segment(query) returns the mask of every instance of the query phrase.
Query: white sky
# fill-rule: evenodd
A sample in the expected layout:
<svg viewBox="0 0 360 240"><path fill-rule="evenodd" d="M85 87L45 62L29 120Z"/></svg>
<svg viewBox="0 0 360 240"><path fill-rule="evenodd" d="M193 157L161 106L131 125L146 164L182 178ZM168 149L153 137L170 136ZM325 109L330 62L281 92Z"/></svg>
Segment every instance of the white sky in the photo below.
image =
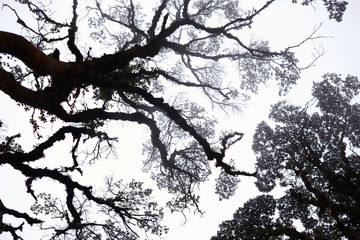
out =
<svg viewBox="0 0 360 240"><path fill-rule="evenodd" d="M360 33L359 29L360 17L360 0L350 0L347 11L341 23L328 20L327 13L322 5L315 10L310 7L303 7L299 4L291 5L289 0L279 0L257 18L254 23L254 30L261 38L269 40L271 48L280 48L296 44L308 36L317 25L323 24L318 34L332 37L311 43L298 50L298 57L308 63L313 48L322 44L326 54L317 61L315 66L303 72L302 77L298 84L286 97L297 104L303 104L310 99L310 90L312 81L320 81L323 74L329 72L360 76L359 58L360 54ZM206 213L201 217L188 214L188 222L183 226L184 220L181 214L174 214L165 218L165 222L170 229L167 239L171 240L196 239L208 239L215 234L218 229L218 224L224 220L232 218L232 214L248 199L257 195L258 193L251 179L242 177L236 195L229 200L218 202L218 198L214 193L214 182L209 182L201 187L202 195L200 206ZM252 136L257 123L266 118L271 104L277 102L277 91L270 86L262 88L259 96L254 97L242 114L219 115L220 122L237 130L245 133L244 139L233 148L231 154L236 160L242 162L239 166L243 169L252 170L255 159L251 149ZM99 168L115 176L130 173L127 177L148 180L148 176L143 175L137 165L123 167L121 163L122 158L129 162L129 157L135 160L142 159L141 152L141 143L138 138L146 132L146 127L136 128L125 123L122 130L117 123L109 127L112 133L120 136L118 145L120 149L117 151L119 155L117 160L106 160L90 170L87 174L92 177L99 176L98 182L103 178L98 173ZM0 197L8 207L12 207L20 211L26 211L33 199L28 195L23 195L26 191L22 176L5 165L0 170ZM32 143L33 136L31 127L28 123L29 113L24 114L23 110L0 91L0 118L6 122L9 135L20 132L24 136L19 142L30 147ZM0 30L13 31L16 19L8 10L0 14ZM59 151L64 148L67 153L69 148L65 148L69 143L57 144L57 150L47 153L47 157L56 162L59 158ZM33 232L29 233L29 239L37 239ZM40 185L47 183L41 181ZM147 186L152 185L147 181ZM135 130L139 134L134 134ZM238 76L230 76L234 78Z"/></svg>

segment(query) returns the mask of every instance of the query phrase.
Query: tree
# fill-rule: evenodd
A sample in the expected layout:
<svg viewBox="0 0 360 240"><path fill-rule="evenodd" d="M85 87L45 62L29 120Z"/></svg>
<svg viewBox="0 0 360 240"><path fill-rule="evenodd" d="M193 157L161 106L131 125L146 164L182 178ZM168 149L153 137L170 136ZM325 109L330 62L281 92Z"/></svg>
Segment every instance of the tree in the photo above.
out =
<svg viewBox="0 0 360 240"><path fill-rule="evenodd" d="M232 195L235 187L225 189L223 183L233 186L238 180L235 176L254 176L254 173L238 170L225 157L226 150L241 139L243 134L239 132L226 132L221 134L215 131L216 119L207 115L204 107L191 98L191 94L180 94L181 91L201 91L213 106L237 109L248 91L256 93L259 85L274 77L278 80L280 93L286 93L299 77L301 69L293 52L300 45L286 47L281 51L272 51L266 41L254 40L249 42L241 40L241 31L251 27L253 21L275 1L271 0L261 6L248 11L239 10L238 1L162 1L154 6L153 12L144 11L139 4L131 0L121 0L111 4L106 4L96 0L84 6L73 0L70 17L67 11L59 13L56 4L48 5L42 2L24 1L3 5L3 9L13 12L23 30L23 36L0 31L1 66L0 71L0 90L33 114L30 121L38 141L31 151L25 151L16 142L20 135L9 136L1 135L0 165L7 165L21 172L26 178L27 191L34 198L33 213L39 216L48 215L58 221L50 225L43 219L8 208L6 201L1 207L2 215L10 215L31 225L38 224L43 228L52 230L52 238L99 239L105 237L109 239L136 239L139 231L134 226L159 235L167 230L162 223L163 209L151 200L151 189L144 189L139 181L125 183L120 180L108 179L105 193L98 193L94 187L85 185L74 179L81 175L83 166L78 160L81 147L91 141L96 142L92 153L94 158L100 158L102 151L111 151L116 137L106 132L105 127L109 121L131 122L148 126L150 138L143 148L148 157L144 160L144 169L151 172L159 187L168 189L175 196L166 206L172 211L180 211L193 207L200 211L198 206L199 198L195 190L200 183L207 180L211 172L209 161L214 161L216 166L222 169L217 187L222 199ZM72 164L61 163L56 167L40 167L40 162L46 164L45 151L70 136L73 141L71 156ZM48 178L64 187L65 199L59 199L48 194L35 192L32 185L42 178ZM222 80L220 71L222 64L236 64L242 77L240 89ZM23 225L15 226L1 220L1 232L10 232L16 240ZM60 126L45 139L40 126L55 123ZM327 9L341 17L346 4L343 8ZM20 4L27 7L29 15L16 11ZM95 47L88 47L88 31L94 40ZM103 214L102 218L94 219L93 215L96 211ZM80 22L85 16L88 20L88 27ZM313 32L305 41L318 38Z"/></svg>
<svg viewBox="0 0 360 240"><path fill-rule="evenodd" d="M253 148L257 156L257 180L256 184L260 191L269 192L278 184L286 190L283 197L275 199L271 196L260 196L248 202L234 214L234 219L221 224L218 235L212 239L279 239L284 235L294 239L339 239L343 237L350 239L359 239L360 233L359 191L360 175L359 139L360 123L358 118L360 109L360 104L356 101L360 88L360 83L357 77L352 76L342 77L336 74L325 74L322 82L314 83L312 93L314 97L304 109L282 101L274 106L269 116L277 125L269 124L262 122L258 125L253 142ZM252 232L258 237L250 238L235 231ZM248 218L249 211L252 211L253 220ZM316 104L316 109L310 108ZM296 230L302 226L302 231ZM236 238L230 238L235 234Z"/></svg>
<svg viewBox="0 0 360 240"><path fill-rule="evenodd" d="M218 232L217 236L210 239L214 240L219 239L224 240L247 239L259 239L259 233L256 229L263 229L271 224L272 217L275 212L276 202L271 195L262 195L248 201L234 213L234 219L225 221L219 225L220 230Z"/></svg>

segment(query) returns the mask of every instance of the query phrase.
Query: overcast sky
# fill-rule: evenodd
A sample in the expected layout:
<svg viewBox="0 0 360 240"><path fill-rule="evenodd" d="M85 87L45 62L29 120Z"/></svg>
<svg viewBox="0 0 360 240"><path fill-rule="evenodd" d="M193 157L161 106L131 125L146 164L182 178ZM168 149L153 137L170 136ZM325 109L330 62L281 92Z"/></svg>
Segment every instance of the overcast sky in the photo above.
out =
<svg viewBox="0 0 360 240"><path fill-rule="evenodd" d="M323 74L330 72L360 76L359 56L360 52L360 33L359 29L360 17L360 0L350 0L347 11L341 23L328 19L327 13L321 4L315 9L308 7L303 7L299 4L291 5L289 0L279 0L257 18L253 25L258 37L269 41L272 49L282 49L289 45L295 45L305 38L318 26L322 24L318 34L330 37L307 44L298 50L298 56L304 65L310 61L311 54L314 49L319 49L321 44L325 52L324 56L317 61L315 66L303 72L300 82L286 97L296 104L304 105L310 98L310 89L313 81L320 81ZM198 239L208 239L216 233L218 226L223 220L230 219L237 208L241 206L244 202L258 193L251 179L242 177L236 195L229 200L218 202L218 198L214 193L214 182L209 182L201 187L202 197L200 207L206 211L202 217L188 214L188 222L183 226L184 220L182 214L174 214L165 218L166 223L170 230L167 240ZM255 158L251 149L252 134L258 122L266 118L271 104L277 102L277 90L269 86L261 88L261 93L250 101L246 110L241 114L218 115L220 122L238 131L246 133L243 140L232 149L231 155L243 169L253 170ZM142 159L139 137L145 134L146 128L131 128L135 125L124 124L124 129L112 125L108 126L112 133L120 136L118 146L121 150L116 161L106 160L98 165L106 172L115 175L130 173L127 178L138 177L144 180L149 180L148 176L142 174L137 164L122 171L121 159L125 158ZM0 169L0 197L8 207L25 211L32 199L29 195L23 195L26 191L21 175L3 165ZM28 122L28 114L24 114L22 109L0 91L0 118L6 123L9 135L21 132L24 137L19 142L29 147L31 146L32 129ZM0 12L0 30L13 31L16 19L8 10ZM48 153L49 159L58 160L59 152L64 149L62 144L57 144L56 150ZM98 167L88 171L88 176L97 176ZM228 76L235 79L238 75ZM132 135L128 133L130 125ZM126 139L120 137L127 135ZM33 235L29 239L35 239ZM69 146L70 143L63 143Z"/></svg>

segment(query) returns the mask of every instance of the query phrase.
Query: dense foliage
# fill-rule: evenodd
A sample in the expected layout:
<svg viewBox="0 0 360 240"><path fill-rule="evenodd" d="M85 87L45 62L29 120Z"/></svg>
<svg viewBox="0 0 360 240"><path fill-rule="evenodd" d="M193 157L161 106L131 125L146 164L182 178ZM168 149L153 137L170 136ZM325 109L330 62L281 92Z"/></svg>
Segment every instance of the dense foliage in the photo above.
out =
<svg viewBox="0 0 360 240"><path fill-rule="evenodd" d="M35 199L31 212L22 212L11 208L7 202L1 201L0 210L0 232L10 233L14 239L20 238L23 224L40 226L54 239L137 239L141 231L161 235L168 230L161 221L165 210L152 199L152 191L136 180L127 183L119 179L107 178L105 190L101 192L94 182L91 186L81 182L85 164L101 159L105 151L112 152L113 144L120 136L112 136L106 127L109 122L128 122L148 127L149 138L144 145L144 170L150 172L159 187L167 189L174 197L165 206L172 211L183 211L190 208L200 211L198 191L199 184L207 180L211 173L210 160L221 170L216 186L216 192L224 199L234 194L238 180L237 176L255 176L255 174L240 170L225 157L227 149L242 139L243 134L236 131L219 132L216 127L217 119L207 114L205 99L214 107L237 109L250 93L256 93L260 85L273 78L277 81L280 93L285 93L299 80L301 69L293 51L302 45L284 46L283 50L272 51L267 41L256 39L243 39L258 16L276 1L270 0L248 8L241 8L238 1L185 0L141 1L129 0L107 1L72 1L72 6L67 2L17 0L2 6L2 10L16 17L21 30L15 33L0 31L0 90L31 114L30 121L36 138L31 150L26 150L16 142L20 135L8 136L5 131L1 131L0 148L0 166L6 166L21 173L25 178L26 191ZM70 161L59 159L56 166L49 165L45 152L58 143L69 139L73 141L69 156ZM61 198L40 192L34 188L34 184L45 179L49 179L63 190ZM345 9L346 2L324 0L331 17L339 21ZM224 66L237 66L241 78L237 81L229 82L223 79ZM93 146L91 160L80 154L88 145ZM25 221L19 226L7 220L7 216ZM301 42L316 39L315 32ZM45 125L50 126L51 132L44 132ZM131 162L124 159L124 167ZM315 1L302 1L305 5Z"/></svg>
<svg viewBox="0 0 360 240"><path fill-rule="evenodd" d="M280 198L276 199L270 195L263 195L249 201L234 214L234 219L221 223L218 235L212 239L282 239L284 234L292 239L340 239L344 236L348 239L359 239L360 233L360 162L359 151L360 143L359 139L360 123L359 119L360 107L358 101L360 86L360 82L357 77L349 76L345 77L335 74L326 74L321 82L314 84L312 93L314 97L305 108L295 106L283 101L274 105L269 117L275 124L260 123L254 136L253 148L257 156L257 180L256 184L260 191L267 193L274 189L277 185L285 188L285 194Z"/></svg>

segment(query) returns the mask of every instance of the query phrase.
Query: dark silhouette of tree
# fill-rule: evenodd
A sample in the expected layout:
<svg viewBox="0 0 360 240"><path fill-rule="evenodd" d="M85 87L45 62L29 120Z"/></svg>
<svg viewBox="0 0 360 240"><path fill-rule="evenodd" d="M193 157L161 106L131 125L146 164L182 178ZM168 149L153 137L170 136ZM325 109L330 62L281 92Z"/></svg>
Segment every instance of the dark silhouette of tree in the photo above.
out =
<svg viewBox="0 0 360 240"><path fill-rule="evenodd" d="M279 239L284 235L294 239L339 239L343 237L350 239L359 239L360 233L360 162L359 151L360 143L359 138L360 124L359 120L360 106L357 100L360 88L360 83L357 77L352 76L342 77L336 74L325 74L321 82L314 84L312 93L314 97L304 109L282 101L274 106L269 116L275 123L270 125L263 121L258 125L253 142L253 148L257 156L257 180L256 184L261 192L270 192L277 184L285 189L285 193L283 197L276 199L269 196L260 196L248 202L234 214L234 219L221 224L218 234L212 239ZM251 211L252 218L248 217Z"/></svg>
<svg viewBox="0 0 360 240"><path fill-rule="evenodd" d="M329 14L329 19L334 19L339 22L343 21L342 20L343 14L345 12L348 2L344 1L332 0L322 0L324 5L326 8ZM304 0L300 3L303 5L307 5L306 6L314 3L317 0ZM297 3L299 1L297 0L292 0L293 3Z"/></svg>
<svg viewBox="0 0 360 240"><path fill-rule="evenodd" d="M268 195L262 195L250 200L244 204L244 207L239 208L234 214L234 219L225 221L219 225L220 230L218 232L217 236L210 239L214 240L220 239L223 240L248 239L259 239L260 234L257 229L263 229L271 224L272 218L275 213L276 203L272 196Z"/></svg>
<svg viewBox="0 0 360 240"><path fill-rule="evenodd" d="M9 136L3 134L1 140L0 165L7 165L21 172L26 178L27 191L36 201L32 209L38 216L47 215L58 221L51 225L43 219L8 208L5 201L1 207L1 214L25 220L30 225L39 224L44 229L52 230L53 238L84 239L136 239L138 228L159 235L167 231L162 223L163 209L151 200L151 189L143 189L141 183L135 181L128 183L108 179L106 193L99 193L93 188L73 179L82 173L82 165L78 160L79 148L88 141L98 141L91 153L98 159L106 146L110 150L117 137L105 132L105 126L110 121L131 122L147 126L151 137L144 147L144 169L151 172L159 187L168 189L175 197L166 205L172 211L180 211L192 207L198 210L199 197L195 190L201 182L206 181L211 173L209 161L214 161L216 166L223 169L216 188L223 199L232 195L235 187L225 189L224 184L234 186L238 179L225 176L254 176L254 173L238 170L225 159L226 150L242 138L243 134L235 131L222 134L219 141L215 129L216 119L208 116L205 110L192 95L180 94L181 91L200 91L214 106L238 108L246 92L256 92L259 85L265 82L273 76L278 80L280 92L285 93L298 80L301 69L293 52L299 45L285 47L283 51L272 51L266 41L246 41L241 38L241 31L250 27L257 16L267 9L275 0L270 0L258 8L247 11L239 10L238 1L162 1L152 9L143 9L132 0L119 0L112 4L104 4L100 1L86 2L87 6L80 6L77 0L73 0L71 9L60 11L55 4L48 5L32 1L16 1L11 6L3 3L3 9L14 14L23 30L23 36L17 34L0 31L1 66L0 71L0 90L33 114L30 120L38 140L32 150L24 151L15 141L21 135ZM36 167L37 163L46 161L44 152L68 136L73 138L73 146L71 150L72 165L61 164L57 167ZM36 193L33 188L33 183L42 178L48 178L65 187L65 197L61 200L44 193ZM236 63L242 76L240 88L231 86L221 78L221 66L230 62ZM14 226L1 220L0 232L10 232L17 240L23 225ZM63 125L44 139L40 126L54 122ZM90 207L103 214L104 219L94 219ZM88 44L88 32L96 42L92 48ZM28 14L16 11L19 6L28 8ZM341 15L345 8L331 10ZM315 32L303 41L317 38ZM83 24L84 19L88 19L88 26ZM35 20L35 24L27 19Z"/></svg>

